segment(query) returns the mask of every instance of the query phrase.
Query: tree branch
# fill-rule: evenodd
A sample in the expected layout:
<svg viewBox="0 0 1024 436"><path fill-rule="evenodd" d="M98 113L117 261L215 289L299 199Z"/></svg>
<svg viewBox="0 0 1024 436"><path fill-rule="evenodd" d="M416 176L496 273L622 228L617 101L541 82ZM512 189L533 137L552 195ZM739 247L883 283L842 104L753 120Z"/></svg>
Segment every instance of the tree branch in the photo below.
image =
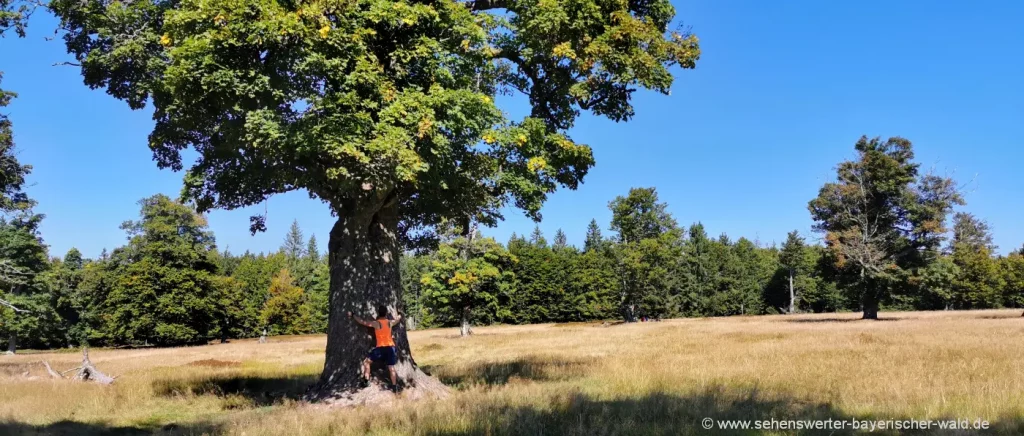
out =
<svg viewBox="0 0 1024 436"><path fill-rule="evenodd" d="M0 305L2 305L8 307L12 309L17 313L27 313L31 311L25 309L21 309L15 306L11 303L5 300L1 299L0 300Z"/></svg>
<svg viewBox="0 0 1024 436"><path fill-rule="evenodd" d="M506 0L474 0L466 3L472 11L480 11L498 9L508 9L508 5Z"/></svg>

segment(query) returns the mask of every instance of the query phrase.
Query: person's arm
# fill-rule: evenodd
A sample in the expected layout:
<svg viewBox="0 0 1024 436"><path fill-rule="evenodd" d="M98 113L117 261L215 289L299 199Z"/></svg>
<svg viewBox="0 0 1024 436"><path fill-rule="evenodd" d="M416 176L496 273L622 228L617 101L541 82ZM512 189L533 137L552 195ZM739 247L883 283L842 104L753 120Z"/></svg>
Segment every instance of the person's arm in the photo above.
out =
<svg viewBox="0 0 1024 436"><path fill-rule="evenodd" d="M364 326L369 327L374 327L371 323L364 320L357 316L354 316L351 312L347 312L348 316L351 318L357 323Z"/></svg>
<svg viewBox="0 0 1024 436"><path fill-rule="evenodd" d="M398 324L401 320L403 316L403 314L401 310L399 310L397 315L395 319L391 321L390 322L390 326L392 327Z"/></svg>

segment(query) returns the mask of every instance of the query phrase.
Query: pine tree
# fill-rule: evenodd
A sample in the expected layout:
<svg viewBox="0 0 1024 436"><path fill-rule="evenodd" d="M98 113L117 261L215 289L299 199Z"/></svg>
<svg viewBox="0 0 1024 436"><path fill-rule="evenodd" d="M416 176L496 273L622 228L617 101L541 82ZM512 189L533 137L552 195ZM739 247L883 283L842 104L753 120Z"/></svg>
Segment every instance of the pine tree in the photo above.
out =
<svg viewBox="0 0 1024 436"><path fill-rule="evenodd" d="M794 283L798 275L805 275L809 273L810 267L806 253L806 246L803 237L800 236L798 231L794 230L787 235L787 240L783 245L779 257L779 261L788 274L789 300L788 313L794 313L797 306L797 300L798 294Z"/></svg>
<svg viewBox="0 0 1024 436"><path fill-rule="evenodd" d="M967 213L957 213L954 218L954 235L951 246L952 261L958 268L958 274L953 286L952 304L959 309L976 309L997 307L1001 306L1003 284L997 261L991 255L996 248L992 243L992 237L987 223Z"/></svg>
<svg viewBox="0 0 1024 436"><path fill-rule="evenodd" d="M597 223L596 219L592 219L588 226L585 239L584 251L590 252L588 251L596 250L602 247L604 243L600 228Z"/></svg>
<svg viewBox="0 0 1024 436"><path fill-rule="evenodd" d="M292 224L281 248L290 262L295 262L303 257L306 251L306 244L301 230L296 219Z"/></svg>
<svg viewBox="0 0 1024 436"><path fill-rule="evenodd" d="M553 249L563 249L568 247L567 238L563 230L559 228L556 232L553 243Z"/></svg>
<svg viewBox="0 0 1024 436"><path fill-rule="evenodd" d="M535 226L535 228L531 234L529 242L534 245L538 247L545 248L547 247L547 242L543 235L543 233L539 226Z"/></svg>
<svg viewBox="0 0 1024 436"><path fill-rule="evenodd" d="M319 263L321 259L321 252L320 254L315 234L311 235L309 239L308 244L306 251L306 255L311 263Z"/></svg>

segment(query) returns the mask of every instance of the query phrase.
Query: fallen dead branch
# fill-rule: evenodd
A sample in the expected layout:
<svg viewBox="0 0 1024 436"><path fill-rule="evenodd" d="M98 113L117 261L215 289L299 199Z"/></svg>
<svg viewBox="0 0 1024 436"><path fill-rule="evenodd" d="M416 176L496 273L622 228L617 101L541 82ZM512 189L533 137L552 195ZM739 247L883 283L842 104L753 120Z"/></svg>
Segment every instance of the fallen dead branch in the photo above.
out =
<svg viewBox="0 0 1024 436"><path fill-rule="evenodd" d="M70 379L78 381L90 381L106 385L112 384L117 377L111 377L102 372L97 369L90 360L88 354L88 348L83 349L83 358L82 365L76 368L70 369L60 373L54 371L47 361L41 361L52 378L61 379L66 379L64 375L73 371L79 371Z"/></svg>

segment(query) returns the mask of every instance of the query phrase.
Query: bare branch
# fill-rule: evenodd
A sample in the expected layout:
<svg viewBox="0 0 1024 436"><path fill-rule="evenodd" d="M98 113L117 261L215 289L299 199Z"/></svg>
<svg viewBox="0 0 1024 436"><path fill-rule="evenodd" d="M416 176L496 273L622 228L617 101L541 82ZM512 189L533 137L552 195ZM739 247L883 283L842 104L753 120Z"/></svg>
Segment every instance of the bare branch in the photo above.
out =
<svg viewBox="0 0 1024 436"><path fill-rule="evenodd" d="M47 361L43 360L42 363L45 367L47 371L52 378L61 379L65 378L60 374L53 370L52 368Z"/></svg>
<svg viewBox="0 0 1024 436"><path fill-rule="evenodd" d="M2 305L10 308L16 312L17 313L29 313L30 311L25 309L21 309L15 306L11 303L5 300L1 299L0 300L0 305Z"/></svg>

